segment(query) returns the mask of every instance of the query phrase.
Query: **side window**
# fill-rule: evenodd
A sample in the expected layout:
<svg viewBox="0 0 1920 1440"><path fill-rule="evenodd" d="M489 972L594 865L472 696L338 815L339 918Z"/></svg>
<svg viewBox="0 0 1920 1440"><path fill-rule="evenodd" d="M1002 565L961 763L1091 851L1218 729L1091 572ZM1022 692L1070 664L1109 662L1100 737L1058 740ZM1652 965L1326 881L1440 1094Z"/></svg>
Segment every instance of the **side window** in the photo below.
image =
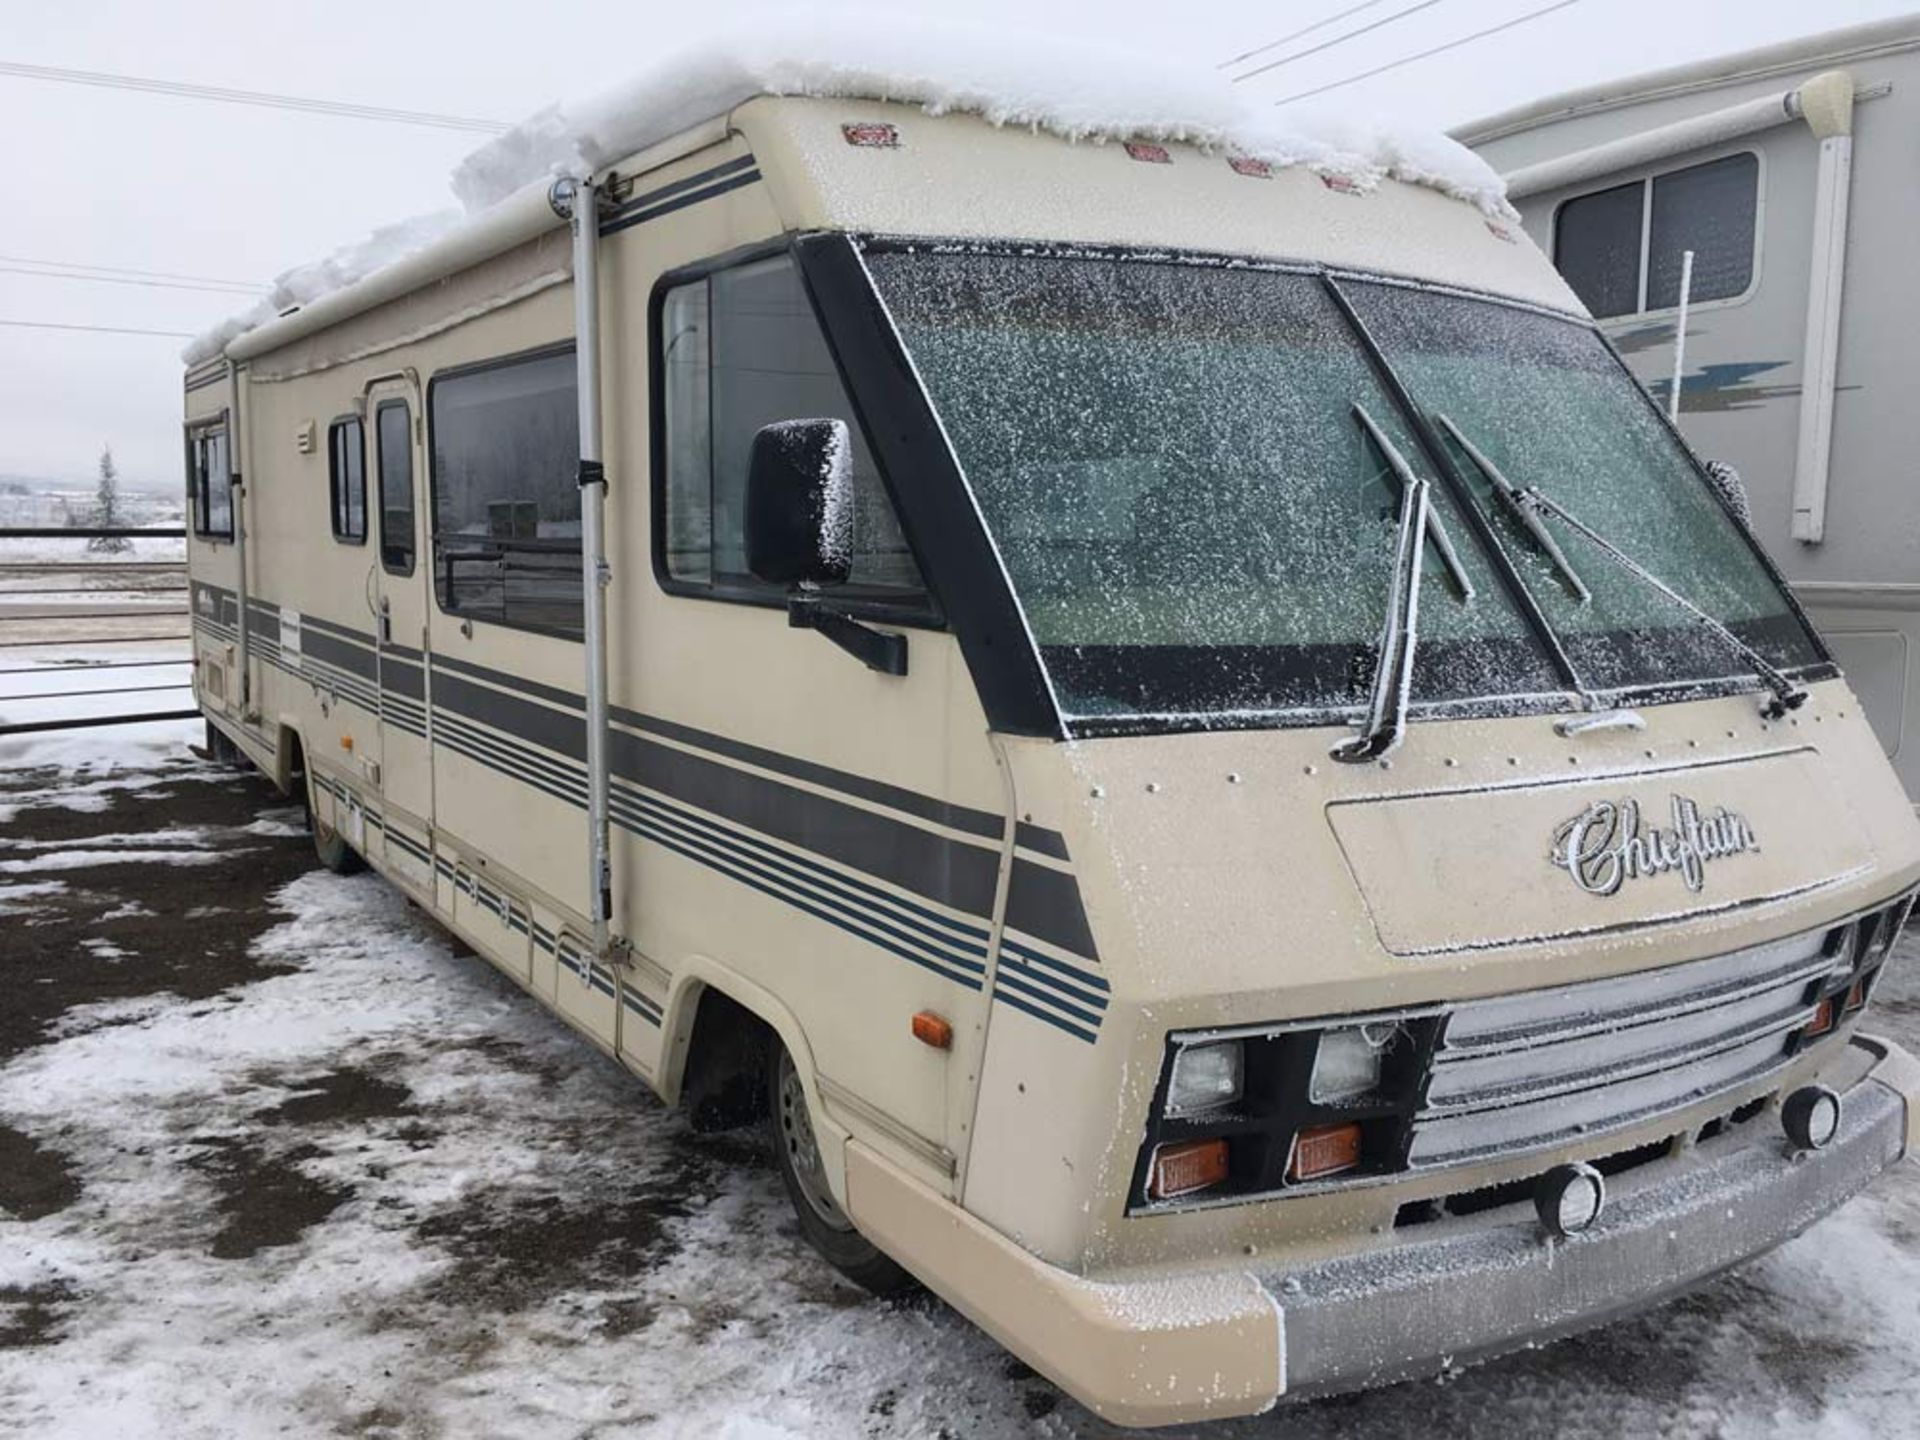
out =
<svg viewBox="0 0 1920 1440"><path fill-rule="evenodd" d="M1685 251L1695 252L1690 299L1695 303L1743 295L1753 281L1757 228L1759 161L1753 153L1739 153L1568 200L1559 207L1554 226L1554 263L1597 319L1669 309L1678 306Z"/></svg>
<svg viewBox="0 0 1920 1440"><path fill-rule="evenodd" d="M434 583L438 604L447 612L578 639L583 631L576 360L570 347L486 364L433 378L428 393Z"/></svg>
<svg viewBox="0 0 1920 1440"><path fill-rule="evenodd" d="M1661 309L1678 305L1683 252L1695 251L1690 298L1695 302L1734 297L1746 291L1752 281L1758 193L1758 159L1747 152L1653 178L1652 184L1646 309Z"/></svg>
<svg viewBox="0 0 1920 1440"><path fill-rule="evenodd" d="M366 495L363 423L357 416L334 421L329 427L328 440L331 533L338 542L363 544L366 537Z"/></svg>
<svg viewBox="0 0 1920 1440"><path fill-rule="evenodd" d="M834 593L850 598L925 607L925 587L790 256L783 255L721 271L670 290L661 303L657 348L663 379L664 473L657 533L662 565L674 588L749 600L785 593L750 576L744 554L744 518L748 463L755 434L767 424L804 417L845 419L854 438L854 551L850 583Z"/></svg>
<svg viewBox="0 0 1920 1440"><path fill-rule="evenodd" d="M1608 318L1638 311L1645 183L1637 182L1566 201L1559 210L1555 228L1555 264L1576 294L1596 318Z"/></svg>
<svg viewBox="0 0 1920 1440"><path fill-rule="evenodd" d="M381 564L389 571L400 574L412 574L415 552L415 520L413 490L411 414L405 401L393 400L380 403L375 414L378 463Z"/></svg>
<svg viewBox="0 0 1920 1440"><path fill-rule="evenodd" d="M231 473L226 429L223 424L189 429L187 447L188 487L194 533L202 538L231 539L234 533Z"/></svg>

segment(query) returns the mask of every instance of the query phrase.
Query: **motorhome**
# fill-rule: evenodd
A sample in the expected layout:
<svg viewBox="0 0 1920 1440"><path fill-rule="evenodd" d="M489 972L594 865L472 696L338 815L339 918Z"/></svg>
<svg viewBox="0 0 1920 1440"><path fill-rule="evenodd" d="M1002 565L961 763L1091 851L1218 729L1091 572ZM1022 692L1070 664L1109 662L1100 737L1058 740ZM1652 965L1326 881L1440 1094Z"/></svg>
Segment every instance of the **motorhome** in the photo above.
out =
<svg viewBox="0 0 1920 1440"><path fill-rule="evenodd" d="M216 738L305 801L326 864L369 867L703 1128L765 1122L804 1236L871 1288L923 1283L1101 1416L1138 1426L1262 1411L1281 1399L1390 1382L1559 1337L1667 1297L1799 1232L1909 1152L1920 1120L1920 1066L1861 1022L1920 877L1920 829L1852 688L1764 554L1546 258L1500 208L1440 165L1237 141L1227 128L1036 119L872 81L701 97L681 74L672 104L644 124L603 106L578 168L527 184L420 250L203 347L184 378L197 694Z"/></svg>
<svg viewBox="0 0 1920 1440"><path fill-rule="evenodd" d="M1750 498L1752 523L1844 670L1911 796L1920 801L1920 516L1909 495L1916 436L1907 389L1920 369L1920 294L1910 276L1914 202L1912 137L1920 131L1920 16L1906 16L1560 94L1465 126L1457 134L1504 173L1529 235L1550 255L1637 375L1665 404L1679 363L1679 427L1699 454L1733 466ZM1693 252L1684 340L1680 336L1682 270Z"/></svg>

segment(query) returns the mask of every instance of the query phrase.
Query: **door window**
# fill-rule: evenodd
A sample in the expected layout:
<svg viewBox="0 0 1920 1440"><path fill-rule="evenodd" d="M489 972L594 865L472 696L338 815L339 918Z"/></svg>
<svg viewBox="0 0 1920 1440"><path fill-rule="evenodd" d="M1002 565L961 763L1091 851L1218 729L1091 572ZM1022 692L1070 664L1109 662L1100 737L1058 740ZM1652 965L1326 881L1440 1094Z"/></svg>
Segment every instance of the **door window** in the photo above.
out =
<svg viewBox="0 0 1920 1440"><path fill-rule="evenodd" d="M414 566L415 544L411 420L410 409L403 399L382 402L376 410L380 519L380 553L383 566L392 574L411 574Z"/></svg>

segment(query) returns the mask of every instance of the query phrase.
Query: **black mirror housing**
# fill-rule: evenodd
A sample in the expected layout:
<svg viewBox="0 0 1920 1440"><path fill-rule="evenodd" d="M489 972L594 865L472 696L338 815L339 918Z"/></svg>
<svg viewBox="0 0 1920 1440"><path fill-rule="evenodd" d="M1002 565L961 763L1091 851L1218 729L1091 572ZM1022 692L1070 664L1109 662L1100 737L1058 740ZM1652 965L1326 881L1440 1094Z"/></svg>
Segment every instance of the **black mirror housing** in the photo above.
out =
<svg viewBox="0 0 1920 1440"><path fill-rule="evenodd" d="M835 417L781 421L762 427L755 435L750 454L744 521L746 560L751 574L765 582L790 588L819 589L845 584L851 574L853 509L852 443L847 423Z"/></svg>

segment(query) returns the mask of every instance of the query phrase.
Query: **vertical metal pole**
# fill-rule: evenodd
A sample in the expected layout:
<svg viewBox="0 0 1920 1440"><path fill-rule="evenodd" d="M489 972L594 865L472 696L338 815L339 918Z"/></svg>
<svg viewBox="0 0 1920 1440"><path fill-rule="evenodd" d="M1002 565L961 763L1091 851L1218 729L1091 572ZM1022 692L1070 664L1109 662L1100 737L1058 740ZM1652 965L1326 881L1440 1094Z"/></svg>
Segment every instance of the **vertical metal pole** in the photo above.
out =
<svg viewBox="0 0 1920 1440"><path fill-rule="evenodd" d="M606 560L604 526L606 479L603 465L599 381L598 188L590 178L558 181L553 192L553 206L571 219L576 340L584 622L586 757L588 777L589 914L596 957L604 957L608 950L611 907L607 691L606 588L610 577Z"/></svg>
<svg viewBox="0 0 1920 1440"><path fill-rule="evenodd" d="M237 364L230 357L227 361L229 405L226 429L226 474L237 573L239 701L240 720L245 724L253 715L251 686L249 600L244 503L244 475L238 464L241 428L241 395Z"/></svg>
<svg viewBox="0 0 1920 1440"><path fill-rule="evenodd" d="M1674 352L1674 367L1668 407L1670 419L1677 422L1680 411L1680 401L1685 365L1685 356L1692 275L1695 252L1690 249L1683 252Z"/></svg>

